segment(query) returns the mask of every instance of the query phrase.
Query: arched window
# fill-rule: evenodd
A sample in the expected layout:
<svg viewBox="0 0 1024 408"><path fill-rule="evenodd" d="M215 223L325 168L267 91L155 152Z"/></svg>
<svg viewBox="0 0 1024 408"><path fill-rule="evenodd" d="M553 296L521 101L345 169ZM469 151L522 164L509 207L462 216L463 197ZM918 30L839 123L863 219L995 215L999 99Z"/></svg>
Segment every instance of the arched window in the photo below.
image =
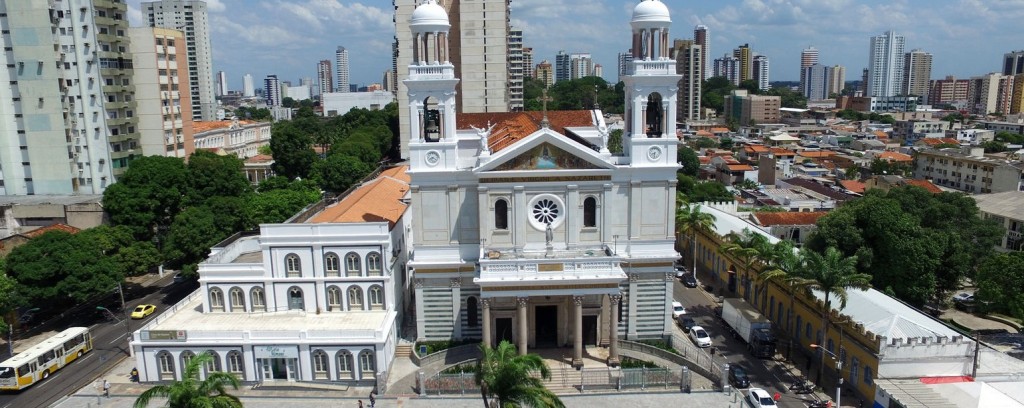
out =
<svg viewBox="0 0 1024 408"><path fill-rule="evenodd" d="M244 379L244 366L242 358L242 354L238 351L230 351L227 355L227 372L234 375L237 379Z"/></svg>
<svg viewBox="0 0 1024 408"><path fill-rule="evenodd" d="M204 367L207 377L210 373L222 371L219 354L212 350L208 350L204 353L210 355L211 360L204 364Z"/></svg>
<svg viewBox="0 0 1024 408"><path fill-rule="evenodd" d="M353 356L348 350L342 350L337 353L337 359L338 379L353 379Z"/></svg>
<svg viewBox="0 0 1024 408"><path fill-rule="evenodd" d="M195 353L191 351L183 351L180 356L183 369L183 375L187 368L190 360L191 360L195 357ZM196 372L194 378L198 378L198 372Z"/></svg>
<svg viewBox="0 0 1024 408"><path fill-rule="evenodd" d="M467 298L467 323L468 327L477 327L478 323L478 305L477 298L472 296Z"/></svg>
<svg viewBox="0 0 1024 408"><path fill-rule="evenodd" d="M384 298L383 291L381 286L372 286L368 291L368 298L369 302L370 310L384 310Z"/></svg>
<svg viewBox="0 0 1024 408"><path fill-rule="evenodd" d="M368 254L366 258L368 276L382 276L382 267L381 254L374 252Z"/></svg>
<svg viewBox="0 0 1024 408"><path fill-rule="evenodd" d="M234 287L229 290L230 299L231 311L236 312L245 312L245 297L242 288Z"/></svg>
<svg viewBox="0 0 1024 408"><path fill-rule="evenodd" d="M342 311L342 295L341 291L338 287L334 286L329 286L327 292L327 311Z"/></svg>
<svg viewBox="0 0 1024 408"><path fill-rule="evenodd" d="M359 360L361 379L365 379L373 377L375 374L375 356L373 350L363 350L359 356Z"/></svg>
<svg viewBox="0 0 1024 408"><path fill-rule="evenodd" d="M289 254L285 256L285 261L286 273L287 277L301 277L301 265L300 258L295 254Z"/></svg>
<svg viewBox="0 0 1024 408"><path fill-rule="evenodd" d="M597 202L596 198L592 197L587 197L583 203L583 227L596 227L597 223L596 221L597 219Z"/></svg>
<svg viewBox="0 0 1024 408"><path fill-rule="evenodd" d="M161 351L158 355L158 375L160 381L171 381L175 380L175 366L173 357L168 351Z"/></svg>
<svg viewBox="0 0 1024 408"><path fill-rule="evenodd" d="M662 94L655 92L649 95L648 94L648 99L645 122L645 134L650 138L662 138L664 122L664 110L662 104Z"/></svg>
<svg viewBox="0 0 1024 408"><path fill-rule="evenodd" d="M328 355L322 350L317 349L313 351L311 356L312 360L313 374L315 380L325 380L329 379L328 373L329 371Z"/></svg>
<svg viewBox="0 0 1024 408"><path fill-rule="evenodd" d="M329 253L324 257L325 271L325 276L336 277L340 276L340 260L337 254L333 253Z"/></svg>
<svg viewBox="0 0 1024 408"><path fill-rule="evenodd" d="M304 306L303 293L301 289L297 287L291 287L288 292L288 310L304 310Z"/></svg>
<svg viewBox="0 0 1024 408"><path fill-rule="evenodd" d="M348 290L349 310L363 310L363 296L362 289L358 286L351 286Z"/></svg>
<svg viewBox="0 0 1024 408"><path fill-rule="evenodd" d="M495 229L500 230L508 230L508 203L505 199L500 199L495 202L494 213L494 217Z"/></svg>
<svg viewBox="0 0 1024 408"><path fill-rule="evenodd" d="M219 311L224 312L225 308L224 298L222 290L218 288L212 288L209 293L210 299L210 307L212 311Z"/></svg>
<svg viewBox="0 0 1024 408"><path fill-rule="evenodd" d="M252 288L250 293L251 305L251 310L254 312L266 312L266 307L265 294L262 288L258 287Z"/></svg>
<svg viewBox="0 0 1024 408"><path fill-rule="evenodd" d="M358 254L354 253L350 253L346 255L346 276L361 276L360 263L360 258Z"/></svg>

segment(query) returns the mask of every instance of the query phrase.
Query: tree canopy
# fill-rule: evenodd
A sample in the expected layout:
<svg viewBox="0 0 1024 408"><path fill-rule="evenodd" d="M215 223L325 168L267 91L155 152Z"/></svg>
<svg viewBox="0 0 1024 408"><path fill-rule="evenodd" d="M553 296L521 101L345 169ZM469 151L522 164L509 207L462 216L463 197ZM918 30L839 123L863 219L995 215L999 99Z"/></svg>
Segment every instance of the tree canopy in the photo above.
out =
<svg viewBox="0 0 1024 408"><path fill-rule="evenodd" d="M622 82L612 85L600 77L591 76L573 80L556 82L548 88L548 96L553 99L548 104L548 110L575 110L594 109L596 103L604 112L619 114L624 113L624 86ZM524 81L524 106L526 111L539 111L544 106L540 100L544 86L543 80L529 78Z"/></svg>
<svg viewBox="0 0 1024 408"><path fill-rule="evenodd" d="M49 231L14 249L7 257L7 275L18 282L17 292L24 300L26 304L37 305L49 304L60 307L71 305L85 301L93 296L110 290L123 280L124 276L115 258L105 254L101 245L96 245L89 234L72 234L62 231Z"/></svg>
<svg viewBox="0 0 1024 408"><path fill-rule="evenodd" d="M989 311L1007 313L1019 319L1024 319L1024 252L998 253L979 264L976 282L978 289L975 295L975 300L982 310Z"/></svg>

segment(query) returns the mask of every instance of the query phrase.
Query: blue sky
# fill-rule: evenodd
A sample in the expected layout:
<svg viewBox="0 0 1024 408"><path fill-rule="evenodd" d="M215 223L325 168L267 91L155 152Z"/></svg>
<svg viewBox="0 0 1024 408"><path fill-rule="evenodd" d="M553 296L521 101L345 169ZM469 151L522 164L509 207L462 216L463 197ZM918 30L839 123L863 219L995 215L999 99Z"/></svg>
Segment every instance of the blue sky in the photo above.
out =
<svg viewBox="0 0 1024 408"><path fill-rule="evenodd" d="M696 23L709 26L711 41L709 60L748 42L756 52L771 58L771 80L797 80L800 51L811 45L819 50L821 64L846 66L848 80L859 79L860 72L867 64L869 37L892 29L905 36L907 51L918 47L934 55L932 78L940 78L948 74L965 77L999 70L1003 53L1024 47L1024 38L1017 25L1024 20L1024 0L673 0L661 0L669 6L673 16L672 38L691 38ZM224 70L228 76L230 89L241 89L242 74L251 73L259 86L264 75L271 74L296 82L302 77L315 77L316 63L321 59L331 59L338 44L350 50L352 83L366 84L380 81L383 72L391 67L391 44L394 33L391 0L207 0L210 15L215 71ZM512 25L524 30L524 44L535 49L535 60L552 59L559 50L590 53L605 67L605 78L614 80L616 54L630 47L629 18L637 0L512 0ZM130 21L141 25L140 0L128 0Z"/></svg>

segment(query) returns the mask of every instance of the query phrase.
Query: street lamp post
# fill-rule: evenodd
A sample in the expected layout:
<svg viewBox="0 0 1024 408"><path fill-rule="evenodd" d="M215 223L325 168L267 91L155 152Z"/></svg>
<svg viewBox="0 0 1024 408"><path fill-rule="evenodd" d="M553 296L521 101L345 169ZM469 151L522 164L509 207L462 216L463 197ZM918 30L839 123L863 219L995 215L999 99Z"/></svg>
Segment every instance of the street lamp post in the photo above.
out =
<svg viewBox="0 0 1024 408"><path fill-rule="evenodd" d="M123 320L125 324L126 335L126 339L130 339L131 336L130 323L127 312L122 284L119 282L117 287L120 295L122 313L123 315ZM101 306L96 306L96 309L108 313L112 316L115 316L110 310L105 307ZM127 352L130 354L130 351Z"/></svg>
<svg viewBox="0 0 1024 408"><path fill-rule="evenodd" d="M844 380L841 374L842 366L843 363L839 359L833 352L817 344L810 344L809 346L813 349L818 349L832 357L836 362L836 366L838 381L837 380L835 399L836 407L840 407L841 397L841 388Z"/></svg>

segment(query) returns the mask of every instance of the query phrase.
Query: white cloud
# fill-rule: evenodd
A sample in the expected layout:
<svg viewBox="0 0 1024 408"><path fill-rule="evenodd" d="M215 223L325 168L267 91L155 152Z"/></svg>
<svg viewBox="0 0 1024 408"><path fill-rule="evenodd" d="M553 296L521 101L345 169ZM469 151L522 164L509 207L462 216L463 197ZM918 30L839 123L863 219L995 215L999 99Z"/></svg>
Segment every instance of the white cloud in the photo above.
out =
<svg viewBox="0 0 1024 408"><path fill-rule="evenodd" d="M207 10L212 13L220 13L226 11L226 7L222 0L204 0L207 4Z"/></svg>

